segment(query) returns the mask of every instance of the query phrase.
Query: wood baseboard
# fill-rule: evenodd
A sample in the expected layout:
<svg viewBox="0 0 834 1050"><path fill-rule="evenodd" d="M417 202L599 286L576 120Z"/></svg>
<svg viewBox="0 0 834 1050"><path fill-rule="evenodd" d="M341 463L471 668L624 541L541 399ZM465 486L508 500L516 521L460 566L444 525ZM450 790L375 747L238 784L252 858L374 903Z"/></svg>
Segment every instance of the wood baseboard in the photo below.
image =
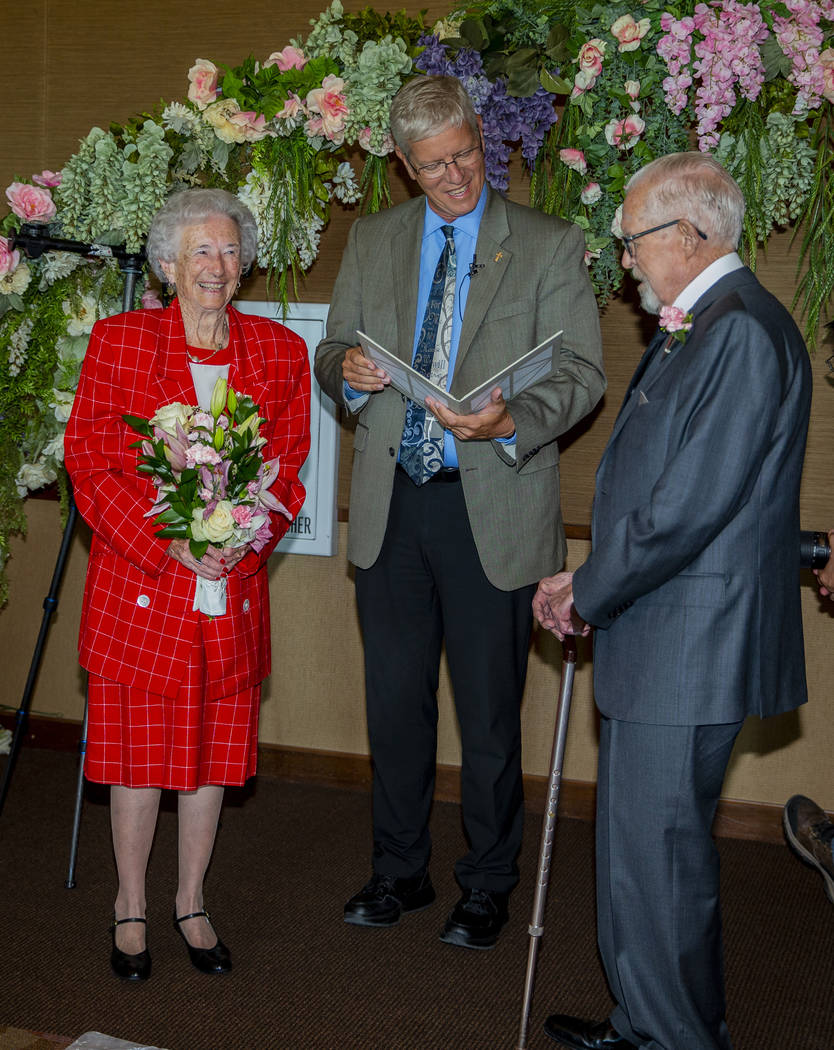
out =
<svg viewBox="0 0 834 1050"><path fill-rule="evenodd" d="M259 775L276 777L290 781L314 783L349 790L370 791L372 775L369 756L347 753L267 745L259 746ZM756 802L721 799L714 826L716 836L776 843L783 843L781 806ZM63 751L78 751L81 722L31 716L28 720L23 746ZM560 787L559 812L561 817L590 821L594 819L596 785L592 782L563 780ZM525 806L529 812L540 815L544 812L548 791L548 777L527 774L524 778ZM435 799L460 803L459 769L453 766L438 765L436 778ZM0 725L13 730L15 722L14 713L0 713Z"/></svg>

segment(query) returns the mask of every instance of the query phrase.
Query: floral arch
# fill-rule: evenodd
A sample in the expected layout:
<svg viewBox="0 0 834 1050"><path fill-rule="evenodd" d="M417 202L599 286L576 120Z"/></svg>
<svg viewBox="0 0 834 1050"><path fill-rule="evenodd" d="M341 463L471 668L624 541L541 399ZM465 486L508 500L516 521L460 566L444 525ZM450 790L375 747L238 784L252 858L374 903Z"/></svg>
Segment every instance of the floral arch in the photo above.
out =
<svg viewBox="0 0 834 1050"><path fill-rule="evenodd" d="M601 307L618 291L622 280L616 239L618 210L629 175L659 154L695 147L714 153L740 183L748 203L742 247L751 265L773 231L791 225L798 231L802 269L796 296L811 347L834 290L834 0L764 0L760 3L644 0L598 4L572 0L479 0L430 27L404 13L380 15L370 8L351 16L334 0L304 35L271 54L230 67L199 57L182 80L186 96L106 130L93 128L61 170L17 180L6 191L9 211L0 224L0 604L6 597L5 565L10 534L26 530L22 502L27 493L57 480L66 501L62 440L92 323L122 309L122 276L115 261L52 250L27 259L13 239L28 231L140 252L151 217L170 192L189 185L221 186L239 195L259 222L259 262L266 268L276 297L285 304L318 253L319 237L334 207L357 204L375 211L388 204L389 103L406 78L427 73L452 73L463 81L483 119L488 181L498 190L507 189L509 155L519 147L530 176L530 204L573 220L585 231L589 271ZM133 305L161 305L151 284L140 281ZM361 172L350 162L359 150Z"/></svg>

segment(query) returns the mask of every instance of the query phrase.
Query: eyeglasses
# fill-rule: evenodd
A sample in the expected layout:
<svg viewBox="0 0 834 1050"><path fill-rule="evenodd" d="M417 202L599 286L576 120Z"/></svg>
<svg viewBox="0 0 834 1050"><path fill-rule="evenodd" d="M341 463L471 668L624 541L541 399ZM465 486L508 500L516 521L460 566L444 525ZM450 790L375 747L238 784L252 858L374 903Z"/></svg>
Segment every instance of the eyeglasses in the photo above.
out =
<svg viewBox="0 0 834 1050"><path fill-rule="evenodd" d="M636 251L634 247L634 242L640 238L652 233L674 226L684 220L677 218L667 222L639 232L632 235L627 235L623 234L620 238L623 244L625 250L633 260L636 259ZM701 239L705 241L708 239L707 234L702 231L690 223L695 231Z"/></svg>
<svg viewBox="0 0 834 1050"><path fill-rule="evenodd" d="M415 166L409 157L409 162L417 175L429 179L435 179L445 175L447 168L453 164L460 168L472 163L482 151L482 145L480 141L477 145L456 153L448 161L438 160L419 166Z"/></svg>

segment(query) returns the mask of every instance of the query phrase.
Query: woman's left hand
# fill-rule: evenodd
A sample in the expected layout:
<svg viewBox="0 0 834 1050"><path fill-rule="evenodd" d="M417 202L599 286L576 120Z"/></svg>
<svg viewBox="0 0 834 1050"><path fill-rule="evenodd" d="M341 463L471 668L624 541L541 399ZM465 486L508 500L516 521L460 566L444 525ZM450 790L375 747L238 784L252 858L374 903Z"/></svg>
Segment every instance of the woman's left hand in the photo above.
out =
<svg viewBox="0 0 834 1050"><path fill-rule="evenodd" d="M188 540L177 539L171 541L167 550L168 555L178 561L197 575L208 580L216 580L229 573L251 549L249 543L236 547L217 548L210 545L202 559L196 559L191 552Z"/></svg>

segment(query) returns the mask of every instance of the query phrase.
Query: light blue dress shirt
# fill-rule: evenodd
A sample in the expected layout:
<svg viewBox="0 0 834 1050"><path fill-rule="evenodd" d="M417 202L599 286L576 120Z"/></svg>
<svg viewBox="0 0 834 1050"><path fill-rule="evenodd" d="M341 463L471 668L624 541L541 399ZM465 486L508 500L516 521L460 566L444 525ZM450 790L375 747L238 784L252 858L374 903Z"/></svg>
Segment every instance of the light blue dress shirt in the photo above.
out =
<svg viewBox="0 0 834 1050"><path fill-rule="evenodd" d="M440 228L451 224L454 228L456 263L455 301L448 373L446 387L448 391L453 378L463 318L472 276L472 264L477 263L475 251L480 224L486 205L487 189L485 184L475 207L472 211L449 222L432 210L426 200L420 262L415 333L412 351L412 363L416 352L422 322L434 274L445 244L445 236ZM447 429L444 436L444 467L458 468L458 461L454 437ZM344 391L352 412L358 411L369 396L353 389L345 382ZM499 440L506 444L515 445L514 437Z"/></svg>

